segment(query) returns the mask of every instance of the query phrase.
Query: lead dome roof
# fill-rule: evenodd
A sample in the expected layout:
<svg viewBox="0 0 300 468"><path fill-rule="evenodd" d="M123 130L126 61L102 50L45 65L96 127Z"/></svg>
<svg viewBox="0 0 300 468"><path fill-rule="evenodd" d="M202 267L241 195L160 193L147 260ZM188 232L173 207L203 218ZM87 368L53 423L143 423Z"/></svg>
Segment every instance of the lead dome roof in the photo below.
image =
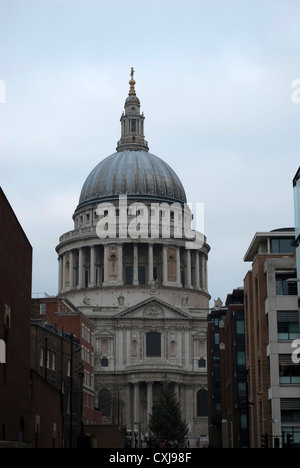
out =
<svg viewBox="0 0 300 468"><path fill-rule="evenodd" d="M77 209L91 203L101 203L99 202L118 200L119 194L126 194L128 198L134 200L160 202L178 202L181 204L186 203L186 195L182 183L174 171L168 164L158 157L148 152L141 150L132 150L128 149L112 154L100 162L91 172L83 185Z"/></svg>

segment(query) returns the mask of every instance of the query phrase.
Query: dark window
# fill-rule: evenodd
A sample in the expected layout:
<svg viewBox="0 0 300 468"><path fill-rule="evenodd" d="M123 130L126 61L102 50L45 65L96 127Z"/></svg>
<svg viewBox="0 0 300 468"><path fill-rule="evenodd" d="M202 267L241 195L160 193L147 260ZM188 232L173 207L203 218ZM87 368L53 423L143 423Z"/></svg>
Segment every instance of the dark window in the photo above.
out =
<svg viewBox="0 0 300 468"><path fill-rule="evenodd" d="M136 121L137 120L133 119L131 121L131 130L132 132L136 132Z"/></svg>
<svg viewBox="0 0 300 468"><path fill-rule="evenodd" d="M99 391L98 398L98 407L100 411L101 411L103 416L111 416L111 392L107 389L103 389Z"/></svg>
<svg viewBox="0 0 300 468"><path fill-rule="evenodd" d="M271 239L271 245L272 253L292 253L295 251L295 247L291 245L294 239L292 238L274 238L276 239Z"/></svg>
<svg viewBox="0 0 300 468"><path fill-rule="evenodd" d="M143 266L139 266L138 269L138 280L140 285L145 285L146 283L145 271L145 267Z"/></svg>
<svg viewBox="0 0 300 468"><path fill-rule="evenodd" d="M125 284L132 284L133 282L133 267L131 266L127 266L125 270Z"/></svg>
<svg viewBox="0 0 300 468"><path fill-rule="evenodd" d="M109 363L107 358L102 358L101 361L101 367L108 367L108 365Z"/></svg>
<svg viewBox="0 0 300 468"><path fill-rule="evenodd" d="M203 389L202 389L197 392L197 417L207 417L208 415L208 394L207 390Z"/></svg>
<svg viewBox="0 0 300 468"><path fill-rule="evenodd" d="M199 359L198 366L199 364L199 368L205 368L206 366L206 360L204 358L200 358L202 359Z"/></svg>
<svg viewBox="0 0 300 468"><path fill-rule="evenodd" d="M244 320L236 320L236 334L239 335L244 335L245 333L245 324Z"/></svg>
<svg viewBox="0 0 300 468"><path fill-rule="evenodd" d="M277 311L278 338L278 340L292 340L300 338L300 333L299 314L298 310L296 311Z"/></svg>
<svg viewBox="0 0 300 468"><path fill-rule="evenodd" d="M295 283L287 282L287 280L294 276L292 275L294 274L276 274L276 294L277 296L288 295L297 295L297 283Z"/></svg>
<svg viewBox="0 0 300 468"><path fill-rule="evenodd" d="M279 368L280 384L282 385L286 384L287 385L297 384L298 386L300 383L300 367L298 364L294 364L290 355L281 355L280 353L279 358Z"/></svg>
<svg viewBox="0 0 300 468"><path fill-rule="evenodd" d="M161 334L157 332L148 332L146 335L146 356L149 357L161 357Z"/></svg>

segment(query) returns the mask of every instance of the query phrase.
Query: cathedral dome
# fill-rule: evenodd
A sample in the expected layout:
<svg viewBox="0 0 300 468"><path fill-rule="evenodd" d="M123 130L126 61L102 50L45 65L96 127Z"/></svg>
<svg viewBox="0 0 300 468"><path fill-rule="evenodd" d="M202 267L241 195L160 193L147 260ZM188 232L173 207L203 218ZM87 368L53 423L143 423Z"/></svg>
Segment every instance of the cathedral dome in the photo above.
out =
<svg viewBox="0 0 300 468"><path fill-rule="evenodd" d="M100 162L87 177L82 189L77 210L90 204L118 200L119 195L127 195L128 199L145 202L166 202L171 203L178 202L182 204L186 203L186 195L180 179L169 165L158 157L148 152L148 144L144 137L144 114L140 112L140 102L135 91L134 71L132 67L129 94L125 101L124 110L121 117L121 138L117 144L117 151Z"/></svg>
<svg viewBox="0 0 300 468"><path fill-rule="evenodd" d="M178 202L181 204L186 203L186 196L182 183L174 171L168 164L158 157L144 150L138 150L126 149L117 152L109 156L100 162L92 171L87 178L82 189L79 202L78 209L88 204L117 200L120 194L126 194L128 199L145 201L162 202Z"/></svg>

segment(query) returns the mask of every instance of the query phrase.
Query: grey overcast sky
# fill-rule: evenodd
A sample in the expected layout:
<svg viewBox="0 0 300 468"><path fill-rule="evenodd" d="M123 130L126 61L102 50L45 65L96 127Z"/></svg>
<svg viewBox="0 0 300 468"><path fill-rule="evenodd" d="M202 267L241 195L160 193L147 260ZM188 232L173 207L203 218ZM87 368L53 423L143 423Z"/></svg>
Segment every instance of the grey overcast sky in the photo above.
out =
<svg viewBox="0 0 300 468"><path fill-rule="evenodd" d="M0 183L34 249L32 292L57 293L57 256L55 250L60 235L73 228L72 215L77 205L82 185L90 172L99 161L113 153L120 135L120 118L129 89L130 67L135 67L136 90L145 116L145 136L151 152L168 162L180 178L185 188L189 202L205 204L205 234L211 247L209 258L209 289L213 300L219 297L224 301L233 288L240 286L250 265L242 260L255 232L294 225L292 180L299 166L300 104L292 101L293 83L300 78L300 0L17 0L0 0Z"/></svg>

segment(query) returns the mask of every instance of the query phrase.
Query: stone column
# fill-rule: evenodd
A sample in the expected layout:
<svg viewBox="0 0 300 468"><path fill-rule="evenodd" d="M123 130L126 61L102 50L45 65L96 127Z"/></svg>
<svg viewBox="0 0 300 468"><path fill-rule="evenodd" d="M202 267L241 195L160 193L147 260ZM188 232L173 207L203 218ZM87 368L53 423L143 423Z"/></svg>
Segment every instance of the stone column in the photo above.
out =
<svg viewBox="0 0 300 468"><path fill-rule="evenodd" d="M153 244L149 244L148 249L148 284L151 284L152 279L154 279L153 276Z"/></svg>
<svg viewBox="0 0 300 468"><path fill-rule="evenodd" d="M70 257L69 264L69 287L70 289L74 289L74 252L72 249L69 253Z"/></svg>
<svg viewBox="0 0 300 468"><path fill-rule="evenodd" d="M138 275L138 244L134 244L133 247L133 285L137 285L139 284Z"/></svg>
<svg viewBox="0 0 300 468"><path fill-rule="evenodd" d="M103 286L107 286L108 284L108 244L105 244L104 247L104 277Z"/></svg>
<svg viewBox="0 0 300 468"><path fill-rule="evenodd" d="M66 254L64 253L62 257L63 257L63 261L62 278L62 289L64 290L66 287Z"/></svg>
<svg viewBox="0 0 300 468"><path fill-rule="evenodd" d="M181 278L180 257L180 247L177 247L176 250L176 280L177 286L181 287L182 286L181 282Z"/></svg>
<svg viewBox="0 0 300 468"><path fill-rule="evenodd" d="M153 401L153 382L147 382L147 427L149 426L150 418L151 413L152 415Z"/></svg>
<svg viewBox="0 0 300 468"><path fill-rule="evenodd" d="M58 292L60 293L62 291L63 287L63 257L61 254L58 259L59 263L59 267L58 284Z"/></svg>
<svg viewBox="0 0 300 468"><path fill-rule="evenodd" d="M126 392L125 411L125 422L127 429L130 429L131 428L132 420L132 414L131 395L131 383L128 383L126 386Z"/></svg>
<svg viewBox="0 0 300 468"><path fill-rule="evenodd" d="M83 248L79 248L79 256L78 273L78 289L82 288L83 286L84 275L83 274Z"/></svg>
<svg viewBox="0 0 300 468"><path fill-rule="evenodd" d="M167 246L165 245L163 245L163 263L162 268L163 266L162 285L165 286L167 285L168 278L167 275L168 268L167 261Z"/></svg>
<svg viewBox="0 0 300 468"><path fill-rule="evenodd" d="M191 251L190 249L186 249L186 277L185 286L188 288L192 288L191 277Z"/></svg>
<svg viewBox="0 0 300 468"><path fill-rule="evenodd" d="M123 285L123 244L119 244L118 249L118 280L120 285Z"/></svg>
<svg viewBox="0 0 300 468"><path fill-rule="evenodd" d="M179 385L178 383L174 383L174 390L176 397L178 401L179 403L180 401L179 389Z"/></svg>
<svg viewBox="0 0 300 468"><path fill-rule="evenodd" d="M205 277L204 264L204 254L202 253L200 253L200 268L201 272L200 285L201 289L205 290L204 275Z"/></svg>
<svg viewBox="0 0 300 468"><path fill-rule="evenodd" d="M206 290L207 290L207 260L205 254L203 254L202 258L202 262L203 280L203 289Z"/></svg>
<svg viewBox="0 0 300 468"><path fill-rule="evenodd" d="M96 266L95 265L95 260L96 262L95 255L95 246L91 246L90 249L90 282L89 286L91 287L95 287L95 277L96 279L95 270Z"/></svg>
<svg viewBox="0 0 300 468"><path fill-rule="evenodd" d="M140 402L139 382L135 382L137 383L134 383L134 400L133 415L134 419L133 423L138 425L140 421L139 420L140 415L139 414L139 404Z"/></svg>
<svg viewBox="0 0 300 468"><path fill-rule="evenodd" d="M200 289L200 272L199 255L199 251L196 251L195 254L196 255L195 262L195 285L196 289Z"/></svg>
<svg viewBox="0 0 300 468"><path fill-rule="evenodd" d="M185 417L186 421L191 421L192 423L193 419L194 415L193 416L194 410L194 398L193 389L191 386L187 385L186 387L185 412Z"/></svg>

